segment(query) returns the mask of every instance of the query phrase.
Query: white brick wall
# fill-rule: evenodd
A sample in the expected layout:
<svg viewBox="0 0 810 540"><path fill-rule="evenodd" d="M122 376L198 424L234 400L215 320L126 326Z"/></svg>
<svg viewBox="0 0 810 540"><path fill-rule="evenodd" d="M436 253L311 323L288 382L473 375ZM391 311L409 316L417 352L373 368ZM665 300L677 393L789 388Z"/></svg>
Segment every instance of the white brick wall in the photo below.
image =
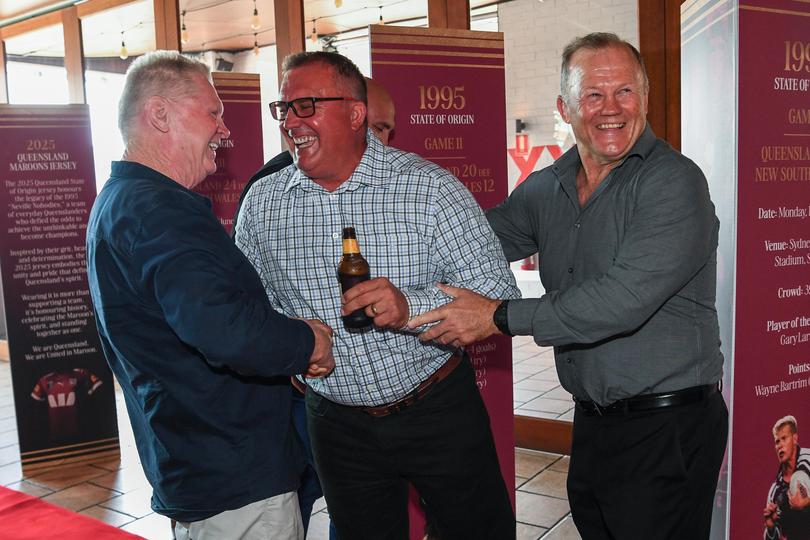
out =
<svg viewBox="0 0 810 540"><path fill-rule="evenodd" d="M521 118L528 126L524 132L528 133L531 146L556 144L553 135L556 98L559 93L559 68L562 49L572 38L596 31L614 32L638 47L637 0L515 0L498 6L499 30L505 33L507 140L509 148L514 146L515 118ZM509 157L510 192L520 172ZM545 152L535 167L536 171L551 163L551 157Z"/></svg>

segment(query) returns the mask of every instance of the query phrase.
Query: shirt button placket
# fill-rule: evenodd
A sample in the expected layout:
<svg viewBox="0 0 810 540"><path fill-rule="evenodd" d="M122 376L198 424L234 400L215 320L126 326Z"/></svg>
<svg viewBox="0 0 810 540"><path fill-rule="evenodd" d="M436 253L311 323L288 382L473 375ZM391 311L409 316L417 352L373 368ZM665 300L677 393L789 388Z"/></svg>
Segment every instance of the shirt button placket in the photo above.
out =
<svg viewBox="0 0 810 540"><path fill-rule="evenodd" d="M342 250L342 227L347 226L342 223L343 219L340 211L339 202L339 194L335 192L326 194L326 202L330 208L329 212L333 227L336 229L331 236L333 240L340 240L340 246L337 246Z"/></svg>

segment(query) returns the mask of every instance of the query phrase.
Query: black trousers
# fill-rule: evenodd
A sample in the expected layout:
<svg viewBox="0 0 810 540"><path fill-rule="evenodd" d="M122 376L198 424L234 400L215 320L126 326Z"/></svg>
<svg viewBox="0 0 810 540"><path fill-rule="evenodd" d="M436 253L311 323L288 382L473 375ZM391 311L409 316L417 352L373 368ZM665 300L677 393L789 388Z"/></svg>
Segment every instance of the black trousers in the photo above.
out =
<svg viewBox="0 0 810 540"><path fill-rule="evenodd" d="M573 519L583 540L625 540L646 539L700 540L709 538L715 490L728 436L728 412L722 396L719 392L698 403L677 407L613 416L589 416L577 408L574 419L572 452L568 480L568 491Z"/></svg>
<svg viewBox="0 0 810 540"><path fill-rule="evenodd" d="M426 396L400 412L383 417L373 417L356 408L339 405L313 392L306 392L308 423L315 461L331 517L341 540L403 540L408 538L408 482L412 483L425 502L443 540L464 539L508 540L515 538L515 518L499 466L487 413L475 383L474 371L465 359L451 374L435 385Z"/></svg>

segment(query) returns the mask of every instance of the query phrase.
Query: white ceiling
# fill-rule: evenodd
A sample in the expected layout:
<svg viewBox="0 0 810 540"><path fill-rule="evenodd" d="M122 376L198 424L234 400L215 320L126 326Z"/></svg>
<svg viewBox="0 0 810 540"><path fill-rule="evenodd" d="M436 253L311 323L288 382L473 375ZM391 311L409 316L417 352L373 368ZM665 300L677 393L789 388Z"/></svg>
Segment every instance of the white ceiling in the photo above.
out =
<svg viewBox="0 0 810 540"><path fill-rule="evenodd" d="M273 13L273 0L256 0L261 26L255 31L250 27L254 5L254 0L180 0L180 11L186 10L185 23L189 38L183 49L189 51L218 50L235 51L253 48L254 38L260 46L275 43L275 23ZM130 56L155 49L153 0L140 0L129 4L90 16L81 21L85 55L89 57L117 56L121 46L122 33ZM304 0L305 32L310 35L314 25L319 35L331 34L378 23L382 5L382 15L387 22L423 17L427 15L427 0L342 0L342 7L336 8L334 0ZM58 25L8 39L5 44L8 55L64 56L61 26ZM0 22L51 5L65 4L65 0L0 0ZM493 0L470 0L471 8L491 4Z"/></svg>

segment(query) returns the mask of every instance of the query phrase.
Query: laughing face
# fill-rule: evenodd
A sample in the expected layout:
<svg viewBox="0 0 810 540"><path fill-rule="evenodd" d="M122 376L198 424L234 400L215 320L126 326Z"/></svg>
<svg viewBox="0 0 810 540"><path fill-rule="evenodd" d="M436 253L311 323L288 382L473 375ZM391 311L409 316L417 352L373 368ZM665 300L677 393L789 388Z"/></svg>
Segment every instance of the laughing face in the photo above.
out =
<svg viewBox="0 0 810 540"><path fill-rule="evenodd" d="M786 424L780 427L776 432L774 438L775 448L777 455L780 464L788 463L793 459L797 443L798 435L792 431L791 426Z"/></svg>
<svg viewBox="0 0 810 540"><path fill-rule="evenodd" d="M223 105L210 81L201 75L195 75L189 91L176 99L171 100L174 121L172 130L173 164L177 171L176 180L189 189L200 183L209 175L216 171L216 152L223 139L229 138L230 132L223 121Z"/></svg>
<svg viewBox="0 0 810 540"><path fill-rule="evenodd" d="M572 125L582 163L590 162L600 166L613 164L624 158L641 135L646 124L647 94L640 65L626 47L610 46L602 49L581 49L574 53L569 64L571 87L568 101L558 98L558 108L564 120Z"/></svg>
<svg viewBox="0 0 810 540"><path fill-rule="evenodd" d="M309 178L328 189L333 189L349 178L360 160L365 143L365 122L366 108L362 101L348 99L340 101L320 101L315 104L314 115L301 119L293 110L289 110L285 120L279 125L291 151L297 167ZM351 97L350 89L342 83L331 66L317 62L295 68L286 73L282 82L279 99L286 102L305 97Z"/></svg>

